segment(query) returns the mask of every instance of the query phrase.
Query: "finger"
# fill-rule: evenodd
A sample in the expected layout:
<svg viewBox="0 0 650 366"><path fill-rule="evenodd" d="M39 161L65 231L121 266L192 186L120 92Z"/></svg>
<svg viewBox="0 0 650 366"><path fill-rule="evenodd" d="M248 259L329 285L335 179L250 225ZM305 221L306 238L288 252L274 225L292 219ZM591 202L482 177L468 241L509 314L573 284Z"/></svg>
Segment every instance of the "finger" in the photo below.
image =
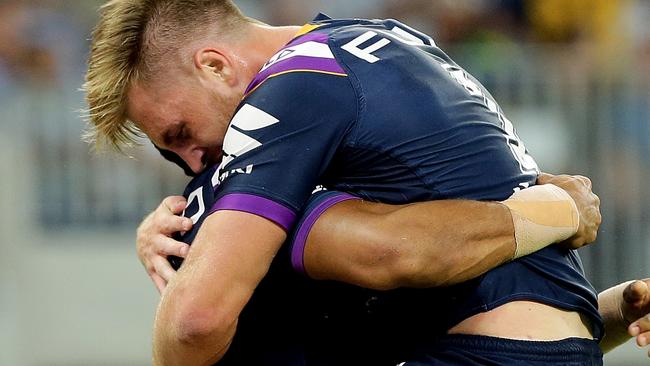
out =
<svg viewBox="0 0 650 366"><path fill-rule="evenodd" d="M171 255L183 258L186 256L189 250L189 245L166 236L162 236L155 244L157 254L164 256L169 256Z"/></svg>
<svg viewBox="0 0 650 366"><path fill-rule="evenodd" d="M648 316L646 316L630 324L628 328L628 333L634 336L638 336L643 335L646 339L646 340L650 339L650 319L648 319Z"/></svg>
<svg viewBox="0 0 650 366"><path fill-rule="evenodd" d="M158 256L152 260L155 269L155 273L161 277L167 282L169 282L173 278L176 273L169 263L166 258Z"/></svg>
<svg viewBox="0 0 650 366"><path fill-rule="evenodd" d="M168 196L161 203L160 207L165 209L175 215L180 214L186 207L186 199L182 196Z"/></svg>
<svg viewBox="0 0 650 366"><path fill-rule="evenodd" d="M155 273L151 273L150 276L160 294L162 294L166 286L167 282L161 277Z"/></svg>
<svg viewBox="0 0 650 366"><path fill-rule="evenodd" d="M156 218L161 233L165 235L170 235L177 232L188 231L193 227L192 220L186 217L178 216L170 214L161 215Z"/></svg>
<svg viewBox="0 0 650 366"><path fill-rule="evenodd" d="M647 284L643 281L637 280L627 286L624 290L623 295L623 299L628 303L633 304L638 302L644 299L648 294L650 290Z"/></svg>
<svg viewBox="0 0 650 366"><path fill-rule="evenodd" d="M578 249L582 246L582 243L580 239L576 238L570 238L558 243L559 246L567 250Z"/></svg>
<svg viewBox="0 0 650 366"><path fill-rule="evenodd" d="M538 176L537 180L537 184L546 184L556 176L547 173L541 172Z"/></svg>
<svg viewBox="0 0 650 366"><path fill-rule="evenodd" d="M573 176L573 177L579 180L585 186L590 190L592 189L592 184L591 180L587 177L580 175Z"/></svg>

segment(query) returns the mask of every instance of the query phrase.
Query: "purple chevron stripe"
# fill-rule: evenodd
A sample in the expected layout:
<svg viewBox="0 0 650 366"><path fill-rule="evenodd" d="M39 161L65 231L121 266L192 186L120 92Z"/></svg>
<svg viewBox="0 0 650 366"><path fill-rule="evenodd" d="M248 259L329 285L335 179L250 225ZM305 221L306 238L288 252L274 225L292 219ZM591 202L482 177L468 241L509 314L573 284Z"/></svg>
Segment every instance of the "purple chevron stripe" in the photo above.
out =
<svg viewBox="0 0 650 366"><path fill-rule="evenodd" d="M277 62L271 66L257 74L251 83L247 88L245 93L248 94L271 76L282 73L301 70L317 72L345 74L344 69L337 63L335 59L304 56L293 56ZM327 35L318 33L314 33L300 37L287 45L285 49L311 41L327 44Z"/></svg>

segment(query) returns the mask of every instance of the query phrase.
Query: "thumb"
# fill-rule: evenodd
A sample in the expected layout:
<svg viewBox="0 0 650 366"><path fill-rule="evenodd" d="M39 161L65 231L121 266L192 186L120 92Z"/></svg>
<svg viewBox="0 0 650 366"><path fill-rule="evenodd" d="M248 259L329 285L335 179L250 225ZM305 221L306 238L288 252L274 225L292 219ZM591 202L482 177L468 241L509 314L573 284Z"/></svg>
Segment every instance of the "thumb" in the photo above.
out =
<svg viewBox="0 0 650 366"><path fill-rule="evenodd" d="M547 173L541 172L540 172L537 179L537 184L545 184L553 178L556 176Z"/></svg>
<svg viewBox="0 0 650 366"><path fill-rule="evenodd" d="M624 301L630 304L635 304L645 299L649 294L650 290L647 283L645 281L637 280L626 286L623 293L623 297Z"/></svg>

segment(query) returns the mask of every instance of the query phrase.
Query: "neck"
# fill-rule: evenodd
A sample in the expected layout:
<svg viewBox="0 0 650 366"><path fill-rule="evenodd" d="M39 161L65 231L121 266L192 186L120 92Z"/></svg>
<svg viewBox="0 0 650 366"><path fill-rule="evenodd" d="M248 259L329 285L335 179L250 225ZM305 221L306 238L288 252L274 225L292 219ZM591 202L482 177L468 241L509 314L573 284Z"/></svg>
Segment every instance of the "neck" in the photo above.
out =
<svg viewBox="0 0 650 366"><path fill-rule="evenodd" d="M262 24L252 24L246 41L241 45L243 46L240 54L246 55L250 69L257 73L267 61L293 38L301 28L300 26L285 26L279 27Z"/></svg>

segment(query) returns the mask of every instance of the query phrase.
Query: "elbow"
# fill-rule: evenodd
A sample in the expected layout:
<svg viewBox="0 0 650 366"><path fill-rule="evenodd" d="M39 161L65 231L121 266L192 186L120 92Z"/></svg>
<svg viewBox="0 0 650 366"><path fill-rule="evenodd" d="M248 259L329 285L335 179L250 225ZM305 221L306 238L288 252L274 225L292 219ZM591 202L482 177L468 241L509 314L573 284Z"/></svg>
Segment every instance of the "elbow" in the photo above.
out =
<svg viewBox="0 0 650 366"><path fill-rule="evenodd" d="M226 323L220 320L212 314L197 312L189 312L184 314L180 314L174 323L175 327L176 342L186 345L199 345L212 338L217 337L221 334L225 334Z"/></svg>
<svg viewBox="0 0 650 366"><path fill-rule="evenodd" d="M220 346L224 350L228 347L237 324L237 316L227 311L194 304L182 305L176 308L171 317L169 324L170 328L168 334L172 337L172 342L180 345L184 347L197 348L203 348L207 346L214 347Z"/></svg>
<svg viewBox="0 0 650 366"><path fill-rule="evenodd" d="M155 317L153 346L154 365L180 365L184 364L211 365L220 360L225 354L229 347L235 332L239 314L238 309L231 306L222 298L203 298L201 292L189 291L181 286L176 286L171 288L164 294Z"/></svg>

